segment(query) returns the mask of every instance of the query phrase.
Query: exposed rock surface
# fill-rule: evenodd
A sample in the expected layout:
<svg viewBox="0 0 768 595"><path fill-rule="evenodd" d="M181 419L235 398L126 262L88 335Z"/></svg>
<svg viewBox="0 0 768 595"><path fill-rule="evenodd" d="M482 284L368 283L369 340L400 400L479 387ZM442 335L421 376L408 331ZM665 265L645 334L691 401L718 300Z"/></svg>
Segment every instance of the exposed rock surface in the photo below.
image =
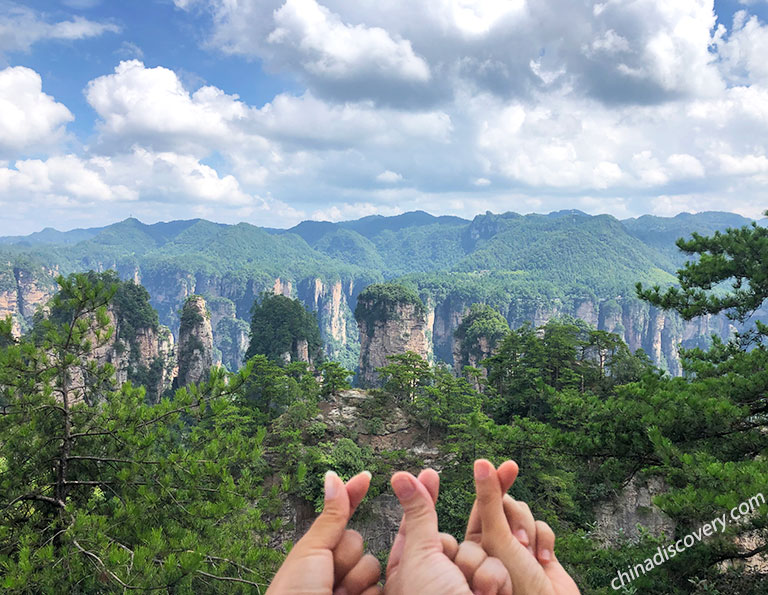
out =
<svg viewBox="0 0 768 595"><path fill-rule="evenodd" d="M46 304L53 295L56 286L54 278L58 271L43 268L36 271L30 269L12 266L10 262L0 263L0 320L10 316L13 321L13 331L16 336L20 335L25 329L38 308Z"/></svg>
<svg viewBox="0 0 768 595"><path fill-rule="evenodd" d="M360 409L371 396L367 391L354 389L344 391L320 404L321 413L317 420L326 425L329 434L336 437L355 435L355 443L362 447L370 447L374 452L386 450L404 450L407 454L401 461L405 468L410 465L405 460L410 458L411 471L415 472L427 466L440 471L442 467L440 453L434 444L426 440L424 430L418 426L410 423L404 412L398 406L388 409L386 419L373 420ZM402 508L394 495L389 491L364 502L362 509L352 519L349 527L361 533L366 544L366 550L378 555L388 552L397 533L402 515ZM288 498L280 514L286 529L275 537L274 545L278 546L288 541L295 542L303 535L317 516L311 503L297 497Z"/></svg>
<svg viewBox="0 0 768 595"><path fill-rule="evenodd" d="M133 263L122 271L118 263L95 263L101 269L116 266L122 278L140 279L151 295L151 304L158 311L161 321L176 333L180 323L178 313L187 297L194 294L210 296L212 302L221 297L231 302L226 312L218 310L211 304L213 336L222 362L231 369L238 367L242 361L251 306L265 289L293 296L317 313L326 354L351 367L359 360L360 346L366 339L358 336L358 327L352 314L359 293L366 285L362 280L349 279L330 281L314 277L301 278L258 276L246 278L179 271L174 274L139 271ZM569 315L584 319L598 328L619 334L632 350L643 348L655 364L675 375L682 373L677 346L690 347L705 345L712 333L726 339L734 330L731 322L725 316L705 316L689 322L682 321L675 313L661 312L632 296L597 297L571 296L548 300L512 296L493 304L514 329L527 322L539 327L555 316ZM37 308L51 297L55 288L54 278L58 271L42 269L36 271L15 268L0 262L0 317L13 316L17 334L23 331ZM428 355L453 365L453 334L472 302L477 301L458 291L436 298L424 295L428 308L425 325L425 333L429 342Z"/></svg>
<svg viewBox="0 0 768 595"><path fill-rule="evenodd" d="M187 299L183 308L179 333L178 350L178 357L179 367L177 385L182 386L200 382L206 380L213 363L213 339L210 315L204 298L196 294Z"/></svg>
<svg viewBox="0 0 768 595"><path fill-rule="evenodd" d="M666 491L666 486L657 477L642 481L634 477L619 494L609 501L598 504L595 510L597 525L596 533L599 539L607 545L617 545L625 541L636 542L640 539L639 524L655 536L674 536L675 522L652 503L652 498Z"/></svg>
<svg viewBox="0 0 768 595"><path fill-rule="evenodd" d="M412 351L427 359L430 353L427 337L427 312L420 300L385 297L378 294L376 288L389 286L373 286L359 296L355 316L359 326L360 342L359 381L362 386L376 386L380 380L376 369L388 365L387 356L401 354L407 351Z"/></svg>

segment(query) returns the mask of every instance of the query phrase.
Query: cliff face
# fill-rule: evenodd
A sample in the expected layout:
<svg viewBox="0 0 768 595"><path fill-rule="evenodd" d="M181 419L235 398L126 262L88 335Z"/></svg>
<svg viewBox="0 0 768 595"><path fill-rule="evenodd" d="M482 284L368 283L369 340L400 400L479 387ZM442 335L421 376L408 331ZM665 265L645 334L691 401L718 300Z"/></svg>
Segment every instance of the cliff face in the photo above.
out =
<svg viewBox="0 0 768 595"><path fill-rule="evenodd" d="M25 268L13 266L8 262L0 265L0 318L12 317L14 334L19 335L26 328L26 324L32 317L38 308L44 305L53 295L55 288L54 276L57 272L53 270L43 269L35 271Z"/></svg>
<svg viewBox="0 0 768 595"><path fill-rule="evenodd" d="M248 279L226 275L180 272L162 275L142 272L132 265L119 271L122 278L139 278L150 293L152 306L157 310L161 321L178 336L179 320L178 313L186 299L195 293L209 296L216 360L232 370L241 367L247 344L251 305L260 293L267 290L297 298L317 314L326 354L353 369L360 360L360 350L364 343L368 350L370 341L360 335L352 312L362 286L351 280L325 281L319 278L293 279L286 277L258 276ZM634 298L618 296L610 299L582 298L556 298L544 301L509 296L509 302L495 306L514 329L527 321L539 327L555 316L570 315L584 320L599 329L617 333L634 350L644 348L655 364L676 375L682 373L677 346L691 347L706 345L711 333L727 339L734 328L725 316L708 316L686 323L673 313L661 312ZM53 295L57 271L44 269L34 271L21 267L13 267L0 265L0 317L13 316L15 333L23 332L37 308L42 305ZM451 293L436 300L428 300L425 334L430 343L427 353L438 360L456 364L453 335L474 299L460 293ZM96 263L103 269L111 263Z"/></svg>
<svg viewBox="0 0 768 595"><path fill-rule="evenodd" d="M582 319L599 330L604 330L618 334L633 351L642 348L656 365L668 371L673 375L681 375L682 367L678 351L681 344L684 348L707 345L712 333L726 340L736 328L724 315L702 317L688 322L684 321L675 313L662 311L636 299L620 297L606 300L588 299L575 299L569 302L556 300L547 303L516 301L498 308L513 329L529 322L537 327L558 316L568 315ZM467 311L467 304L449 295L445 300L434 307L435 318L433 327L434 353L438 358L458 366L470 363L465 361L457 361L456 355L461 349L461 345L448 342L460 324Z"/></svg>
<svg viewBox="0 0 768 595"><path fill-rule="evenodd" d="M611 499L600 503L595 507L596 523L596 535L601 542L608 546L619 545L624 541L636 543L642 537L638 524L657 537L674 535L676 525L673 520L653 504L652 498L667 491L665 484L656 477L641 481L634 477L623 489Z"/></svg>
<svg viewBox="0 0 768 595"><path fill-rule="evenodd" d="M206 380L213 364L213 339L211 321L205 300L201 296L193 295L185 303L182 312L178 346L178 371L177 386L183 386Z"/></svg>
<svg viewBox="0 0 768 595"><path fill-rule="evenodd" d="M407 351L412 351L427 359L430 353L427 337L427 312L421 303L395 297L394 299L383 298L374 291L366 291L359 296L355 316L359 327L360 341L359 381L362 386L376 386L379 380L376 368L387 365L387 356L401 354ZM371 286L374 288L387 286Z"/></svg>
<svg viewBox="0 0 768 595"><path fill-rule="evenodd" d="M330 358L339 360L345 365L354 367L358 357L358 333L352 312L358 291L353 280L326 281L315 277L296 280L288 278L255 277L251 279L235 278L225 275L220 277L203 274L188 274L179 272L175 275L142 275L142 282L152 296L151 303L157 309L161 321L172 329L177 329L180 323L177 313L186 299L193 294L204 295L208 300L212 318L212 326L216 349L221 352L219 360L231 370L241 366L247 346L251 307L262 292L267 291L298 299L311 310L316 311L326 353ZM133 274L133 270L120 272L122 276Z"/></svg>

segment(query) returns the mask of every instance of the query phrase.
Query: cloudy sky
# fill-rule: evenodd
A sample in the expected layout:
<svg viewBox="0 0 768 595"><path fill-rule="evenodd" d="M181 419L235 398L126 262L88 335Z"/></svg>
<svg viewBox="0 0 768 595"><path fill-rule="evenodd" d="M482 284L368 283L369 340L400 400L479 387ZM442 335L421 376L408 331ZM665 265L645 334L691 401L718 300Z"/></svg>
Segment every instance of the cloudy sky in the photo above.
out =
<svg viewBox="0 0 768 595"><path fill-rule="evenodd" d="M419 209L468 217L484 211L548 212L568 207L625 218L647 213L670 215L683 211L726 210L757 218L768 206L768 0L423 0L139 0L30 0L22 3L0 0L0 234L28 233L50 225L62 229L105 224L132 215L148 222L197 217L286 228L306 218L336 220Z"/></svg>

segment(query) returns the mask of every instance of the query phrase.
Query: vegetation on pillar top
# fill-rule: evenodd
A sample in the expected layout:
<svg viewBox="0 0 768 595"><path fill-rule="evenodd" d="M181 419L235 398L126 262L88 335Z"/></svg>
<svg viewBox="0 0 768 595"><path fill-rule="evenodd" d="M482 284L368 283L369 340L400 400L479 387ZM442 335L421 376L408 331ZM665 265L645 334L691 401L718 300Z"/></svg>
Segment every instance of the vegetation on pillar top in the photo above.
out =
<svg viewBox="0 0 768 595"><path fill-rule="evenodd" d="M510 328L505 318L496 310L486 304L472 304L469 313L463 318L453 335L461 342L462 350L468 354L479 349L481 338L485 339L491 349L510 332ZM484 355L478 351L475 355Z"/></svg>
<svg viewBox="0 0 768 595"><path fill-rule="evenodd" d="M411 288L395 283L369 285L359 296L355 312L355 317L358 323L365 321L370 329L375 321L385 320L397 315L398 309L406 305L411 305L420 316L426 314L426 308L416 292Z"/></svg>
<svg viewBox="0 0 768 595"><path fill-rule="evenodd" d="M293 362L299 358L298 343L305 340L307 344L307 354L312 362L319 363L322 359L322 341L316 314L308 310L300 301L281 295L265 292L252 308L251 329L251 340L245 357L249 359L257 355L264 355L274 362L282 362L284 353L289 353Z"/></svg>

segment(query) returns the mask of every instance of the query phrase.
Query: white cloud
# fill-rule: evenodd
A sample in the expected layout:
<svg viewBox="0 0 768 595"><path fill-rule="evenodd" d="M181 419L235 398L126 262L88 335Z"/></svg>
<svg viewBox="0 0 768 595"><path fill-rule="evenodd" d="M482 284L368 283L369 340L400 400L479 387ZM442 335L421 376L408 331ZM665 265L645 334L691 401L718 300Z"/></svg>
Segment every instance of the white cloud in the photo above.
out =
<svg viewBox="0 0 768 595"><path fill-rule="evenodd" d="M352 204L345 204L337 206L333 206L315 211L311 215L311 220L326 221L332 221L332 222L358 219L369 215L380 214L386 216L391 216L400 214L404 212L401 208L395 207L382 207L381 205L370 203L356 203Z"/></svg>
<svg viewBox="0 0 768 595"><path fill-rule="evenodd" d="M403 176L401 174L394 172L390 170L386 170L376 176L376 181L387 184L394 184L399 182L403 180Z"/></svg>
<svg viewBox="0 0 768 595"><path fill-rule="evenodd" d="M194 3L177 0L177 6L188 9L193 4L206 4L214 18L209 43L225 51L261 58L270 67L295 74L316 94L338 100L369 98L381 104L429 105L450 99L462 85L469 84L506 98L529 98L532 92L551 85L557 79L559 89L572 88L607 103L654 103L686 96L717 93L724 86L711 47L723 33L717 26L712 0L605 2L599 10L570 0L446 0L424 3L400 0L383 3L353 3L343 0L285 0L198 0Z"/></svg>
<svg viewBox="0 0 768 595"><path fill-rule="evenodd" d="M756 15L749 16L746 11L740 11L735 14L733 28L727 39L718 41L718 52L723 61L722 68L728 78L734 83L738 84L759 83L764 84L768 83L768 36L768 26L760 22Z"/></svg>
<svg viewBox="0 0 768 595"><path fill-rule="evenodd" d="M672 172L675 177L684 178L701 178L705 176L705 170L700 160L688 154L672 154L667 159L667 163Z"/></svg>
<svg viewBox="0 0 768 595"><path fill-rule="evenodd" d="M340 80L360 77L403 79L408 81L425 82L430 78L429 68L424 60L415 55L409 41L394 38L382 28L347 24L341 21L340 17L319 4L314 0L286 0L285 4L273 14L276 27L267 38L268 43L285 46L298 53L297 57L303 68L313 75Z"/></svg>
<svg viewBox="0 0 768 595"><path fill-rule="evenodd" d="M122 61L112 74L96 78L87 85L86 98L101 119L99 126L104 142L125 148L138 142L159 150L171 149L205 154L212 142L217 147L223 138L233 142L233 124L247 116L248 108L234 95L227 95L218 88L205 86L190 94L173 71L162 67L147 68L138 60Z"/></svg>
<svg viewBox="0 0 768 595"><path fill-rule="evenodd" d="M5 2L0 4L0 55L16 51L28 51L34 43L44 40L78 40L100 36L106 33L119 33L121 29L115 23L93 21L79 16L69 20L54 22L47 22L42 15L31 9L14 3Z"/></svg>
<svg viewBox="0 0 768 595"><path fill-rule="evenodd" d="M213 168L188 155L166 152L156 153L137 148L131 152L110 156L79 157L75 155L54 156L44 160L38 159L21 160L0 167L0 197L5 204L4 215L8 221L30 217L30 211L38 214L42 208L48 215L67 220L91 211L101 212L106 220L112 220L119 213L142 214L153 221L163 211L179 219L179 207L187 213L204 213L218 220L238 221L244 218L257 219L263 225L272 225L289 221L298 222L305 214L278 200L245 192L233 175L221 175Z"/></svg>
<svg viewBox="0 0 768 595"><path fill-rule="evenodd" d="M0 167L0 201L24 187L35 200L109 201L113 205L154 205L161 213L183 204L186 213L254 214L289 223L305 213L332 220L421 208L470 216L480 210L549 210L577 207L589 212L609 211L620 216L696 207L721 208L757 215L768 179L768 26L746 12L738 14L731 28L716 27L712 0L607 2L594 6L563 0L444 0L422 3L402 0L380 3L327 0L174 0L177 8L213 15L208 47L257 59L266 71L295 77L298 91L279 93L262 105L250 105L240 97L163 67L150 68L136 60L121 62L112 73L91 80L85 95L98 116L97 137L77 163L46 160ZM29 91L58 115L41 119L49 124L22 128L32 138L15 144L39 151L41 139L62 137L69 112L39 88ZM68 163L75 180L64 180L63 164ZM13 146L0 157L20 158Z"/></svg>
<svg viewBox="0 0 768 595"><path fill-rule="evenodd" d="M63 138L66 124L75 118L63 104L56 102L54 98L42 92L42 80L38 73L26 67L10 67L0 71L0 156L17 156L54 145Z"/></svg>

